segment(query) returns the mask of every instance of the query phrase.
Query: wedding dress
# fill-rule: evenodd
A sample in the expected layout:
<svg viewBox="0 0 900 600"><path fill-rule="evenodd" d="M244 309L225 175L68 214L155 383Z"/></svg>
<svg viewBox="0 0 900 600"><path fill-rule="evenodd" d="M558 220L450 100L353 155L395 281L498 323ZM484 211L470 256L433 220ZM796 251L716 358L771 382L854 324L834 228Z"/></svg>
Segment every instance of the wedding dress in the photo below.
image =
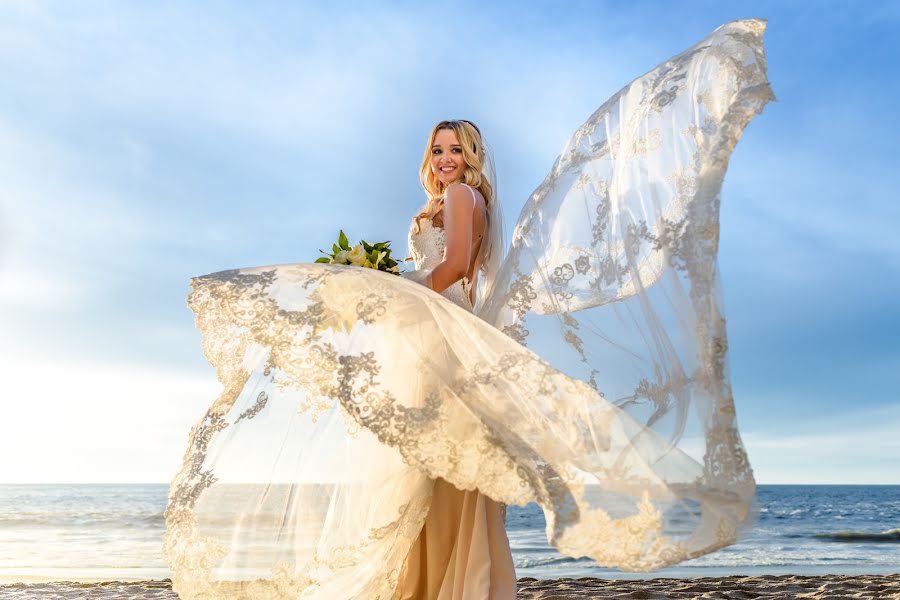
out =
<svg viewBox="0 0 900 600"><path fill-rule="evenodd" d="M441 478L434 482L431 505L424 524L406 558L395 595L396 600L514 600L516 595L516 577L505 527L505 507L477 490L461 491ZM444 228L435 226L431 219L421 219L418 229L414 218L409 230L408 245L416 270L410 275L429 272L443 260L446 245ZM472 311L471 288L473 283L467 276L450 285L440 294L466 310ZM478 203L474 191L467 186L474 205ZM486 248L485 239L480 246Z"/></svg>
<svg viewBox="0 0 900 600"><path fill-rule="evenodd" d="M647 571L696 557L733 543L755 516L755 482L738 432L726 361L727 341L716 266L719 196L730 153L750 120L773 98L766 76L763 46L764 21L733 21L621 89L573 133L547 177L527 201L515 225L511 246L489 291L468 307L461 281L439 294L406 278L351 266L305 263L230 270L194 278L188 302L224 391L191 432L182 468L170 486L164 554L173 574L173 588L183 598L392 599L396 595L440 483L500 505L537 503L545 512L547 541L564 554L627 570ZM437 243L430 223L411 245ZM483 532L496 517L468 530Z"/></svg>

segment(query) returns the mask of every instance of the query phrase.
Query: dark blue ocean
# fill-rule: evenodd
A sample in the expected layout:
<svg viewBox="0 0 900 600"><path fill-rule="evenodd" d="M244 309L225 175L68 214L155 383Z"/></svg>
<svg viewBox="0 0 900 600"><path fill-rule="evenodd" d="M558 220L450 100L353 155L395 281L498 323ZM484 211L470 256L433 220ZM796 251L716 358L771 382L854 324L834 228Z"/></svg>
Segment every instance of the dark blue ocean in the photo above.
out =
<svg viewBox="0 0 900 600"><path fill-rule="evenodd" d="M692 561L648 574L630 574L594 566L590 560L564 557L546 545L543 514L537 506L508 507L507 528L519 577L553 578L591 576L610 578L633 578L668 576L683 577L730 574L879 574L900 572L900 486L764 485L759 487L760 515L756 525L738 544ZM43 485L0 485L0 582L26 577L74 580L89 578L114 579L161 579L170 576L160 556L167 485Z"/></svg>

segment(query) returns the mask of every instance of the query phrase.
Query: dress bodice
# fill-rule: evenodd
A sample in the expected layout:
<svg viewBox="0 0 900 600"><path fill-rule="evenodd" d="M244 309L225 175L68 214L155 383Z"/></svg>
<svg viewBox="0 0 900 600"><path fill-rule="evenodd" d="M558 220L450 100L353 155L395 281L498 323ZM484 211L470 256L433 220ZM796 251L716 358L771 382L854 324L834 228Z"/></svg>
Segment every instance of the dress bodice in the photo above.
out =
<svg viewBox="0 0 900 600"><path fill-rule="evenodd" d="M421 228L417 234L416 229L416 220L412 220L409 231L408 242L409 254L414 260L416 270L432 269L438 265L443 259L445 247L445 232L443 228L436 227L429 218L423 218L419 220ZM467 276L457 281L440 293L455 303L471 311L472 307L468 293L471 284Z"/></svg>

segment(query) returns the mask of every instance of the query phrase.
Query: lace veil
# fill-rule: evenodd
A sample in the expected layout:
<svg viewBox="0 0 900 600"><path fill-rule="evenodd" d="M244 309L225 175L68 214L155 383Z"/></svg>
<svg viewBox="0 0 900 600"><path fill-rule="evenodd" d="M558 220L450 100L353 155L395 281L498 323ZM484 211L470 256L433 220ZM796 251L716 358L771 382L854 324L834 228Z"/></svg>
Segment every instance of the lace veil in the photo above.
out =
<svg viewBox="0 0 900 600"><path fill-rule="evenodd" d="M693 558L735 542L741 529L753 522L755 481L738 432L726 358L728 345L716 263L720 191L730 154L747 124L773 97L766 78L762 20L727 23L702 41L625 86L573 133L542 184L532 193L514 227L508 254L503 258L499 202L491 212L491 246L475 314L417 283L385 273L350 266L307 263L235 269L194 278L188 302L224 390L191 432L182 467L170 486L164 554L181 598L391 598L400 568L427 515L433 478L441 477L460 489L476 489L506 504L537 503L545 513L547 541L562 553L627 570L647 571Z"/></svg>
<svg viewBox="0 0 900 600"><path fill-rule="evenodd" d="M474 306L476 313L490 294L496 283L504 257L505 243L503 229L502 211L497 184L496 172L492 149L482 135L482 141L484 153L484 161L481 176L486 177L493 191L493 197L488 209L488 219L487 244L483 244L479 251L481 268L480 283L476 290L476 301Z"/></svg>
<svg viewBox="0 0 900 600"><path fill-rule="evenodd" d="M748 122L774 97L768 84L762 41L766 21L750 20L725 24L706 39L629 84L596 110L571 136L542 184L532 193L515 225L510 251L500 267L494 285L476 310L479 316L534 351L557 368L586 383L639 424L622 453L606 452L597 463L585 458L584 480L603 486L636 496L656 478L683 500L681 514L713 519L706 511L729 514L731 526L749 523L754 507L755 481L737 430L726 358L727 340L716 259L719 237L720 190L731 152ZM649 459L644 477L624 476L637 450ZM673 467L673 457L689 457L694 467L678 472ZM608 479L595 477L602 462Z"/></svg>

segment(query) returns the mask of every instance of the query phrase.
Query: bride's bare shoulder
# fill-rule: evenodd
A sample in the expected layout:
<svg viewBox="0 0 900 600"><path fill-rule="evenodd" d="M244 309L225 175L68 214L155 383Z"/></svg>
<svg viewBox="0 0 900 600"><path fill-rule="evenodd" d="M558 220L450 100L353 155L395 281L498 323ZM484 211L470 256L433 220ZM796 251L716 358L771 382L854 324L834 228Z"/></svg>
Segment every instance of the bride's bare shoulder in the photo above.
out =
<svg viewBox="0 0 900 600"><path fill-rule="evenodd" d="M460 204L472 206L473 208L477 207L482 211L486 204L484 198L479 190L461 182L454 182L449 185L446 190L445 196L448 201L453 204Z"/></svg>

